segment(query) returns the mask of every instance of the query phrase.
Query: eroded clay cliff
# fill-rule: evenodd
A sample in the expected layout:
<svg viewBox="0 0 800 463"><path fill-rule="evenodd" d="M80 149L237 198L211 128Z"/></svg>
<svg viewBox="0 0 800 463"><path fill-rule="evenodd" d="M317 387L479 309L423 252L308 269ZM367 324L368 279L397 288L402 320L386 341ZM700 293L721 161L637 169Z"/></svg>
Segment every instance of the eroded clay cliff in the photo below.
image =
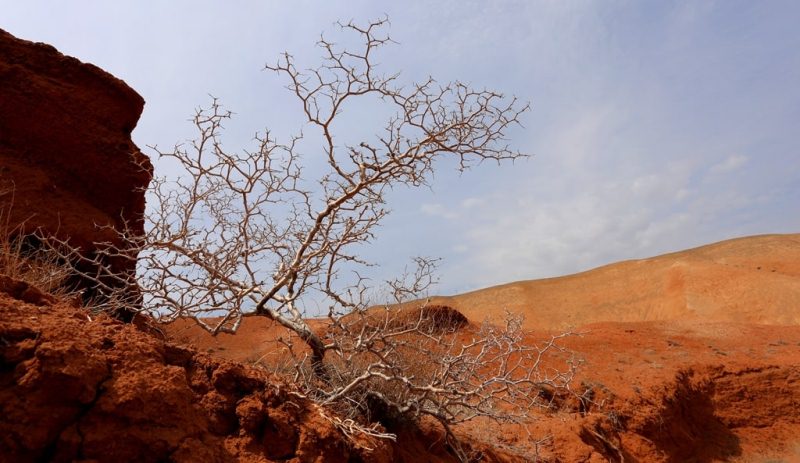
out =
<svg viewBox="0 0 800 463"><path fill-rule="evenodd" d="M130 138L144 106L143 98L123 82L97 67L63 55L50 45L21 40L0 29L0 191L5 191L0 200L0 206L10 218L9 228L21 227L26 233L40 228L92 253L96 242L115 240L115 234L97 225L129 226L134 233L141 233L145 202L143 190L150 181L152 166ZM130 266L122 261L111 265Z"/></svg>

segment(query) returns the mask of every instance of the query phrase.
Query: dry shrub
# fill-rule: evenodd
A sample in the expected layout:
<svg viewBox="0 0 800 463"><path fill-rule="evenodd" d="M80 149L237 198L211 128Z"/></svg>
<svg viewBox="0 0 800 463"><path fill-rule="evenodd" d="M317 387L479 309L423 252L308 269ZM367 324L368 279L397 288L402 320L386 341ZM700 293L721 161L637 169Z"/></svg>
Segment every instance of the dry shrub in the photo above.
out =
<svg viewBox="0 0 800 463"><path fill-rule="evenodd" d="M44 293L51 294L63 299L71 298L73 294L68 288L68 281L74 274L72 267L64 263L56 250L44 245L35 236L23 234L23 224L12 224L10 212L14 202L14 190L13 185L0 185L0 274L11 281L24 284L37 289Z"/></svg>
<svg viewBox="0 0 800 463"><path fill-rule="evenodd" d="M216 100L193 115L198 137L171 149L154 151L180 173L173 179L156 176L149 187L144 236L131 235L130 230L117 230L122 247L109 244L88 257L69 250L63 257L93 271L81 273L114 309L143 310L164 323L187 317L214 335L237 332L246 317L266 317L293 332L295 342L286 341L293 377L307 396L338 411L341 419L369 433L380 433L368 423L433 417L446 427L480 416L502 421L526 418L530 407L548 406L556 390L568 388L574 365L551 371L542 366L543 357L560 351L556 337L540 345L526 345L518 318L510 317L499 326L470 327L462 314L440 306L408 311L368 310L375 285L363 271L373 265L362 256L363 246L373 241L388 210L389 191L402 187L417 188L432 185L437 168L446 162L462 171L481 164L510 162L527 157L509 145L507 137L530 106L514 97L459 81L439 82L430 77L416 83L403 83L399 73L383 71L375 59L382 48L395 42L388 36L388 17L362 24L337 24L343 33L352 36L340 43L320 37L321 62L315 67L299 66L288 52L265 68L284 77L303 114L303 124L321 139L304 143L302 134L280 141L267 130L257 135L251 149L228 150L222 130L233 115ZM388 283L395 302L419 299L434 282L435 258L416 258L416 270ZM358 113L361 103L376 103L389 118L374 121L373 134L351 140L338 130L343 113ZM328 329L321 333L310 323L307 304L320 295L328 309ZM116 272L106 264L117 259L136 259L138 274ZM300 150L309 144L320 146L321 162L308 163ZM343 426L344 433L358 428Z"/></svg>
<svg viewBox="0 0 800 463"><path fill-rule="evenodd" d="M556 397L570 394L569 387L576 365L571 355L557 344L564 334L537 345L528 343L521 328L521 318L510 315L498 325L486 323L480 326L470 325L461 313L448 306L423 306L413 309L373 309L352 314L330 327L324 335L326 345L330 346L323 377L311 365L307 350L287 344L294 356L295 369L293 378L305 395L333 409L342 417L365 426L378 422L394 431L407 424L415 423L424 417L431 417L443 425L455 454L459 448L451 430L451 426L476 418L484 418L492 421L521 423L529 421L534 408L551 409Z"/></svg>

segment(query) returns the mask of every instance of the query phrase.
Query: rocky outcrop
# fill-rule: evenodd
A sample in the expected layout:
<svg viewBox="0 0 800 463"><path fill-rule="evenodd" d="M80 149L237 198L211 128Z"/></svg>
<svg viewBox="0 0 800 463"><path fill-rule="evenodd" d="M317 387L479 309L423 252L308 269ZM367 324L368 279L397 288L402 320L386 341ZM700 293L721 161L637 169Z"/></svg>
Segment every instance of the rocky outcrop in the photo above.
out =
<svg viewBox="0 0 800 463"><path fill-rule="evenodd" d="M115 233L97 225L128 226L135 233L142 233L142 217L145 203L143 191L150 181L153 167L130 139L143 108L145 100L123 82L95 66L61 54L49 45L21 40L0 29L0 191L7 191L0 198L0 209L10 218L9 227L28 232L41 228L91 253L96 243L115 239ZM111 263L126 266L131 263Z"/></svg>
<svg viewBox="0 0 800 463"><path fill-rule="evenodd" d="M361 447L348 439L316 405L270 379L266 372L220 360L164 342L131 326L102 315L97 316L64 304L29 305L0 290L0 463L41 461L152 462L162 461L185 462L328 462L391 461L392 449L388 441L363 441Z"/></svg>

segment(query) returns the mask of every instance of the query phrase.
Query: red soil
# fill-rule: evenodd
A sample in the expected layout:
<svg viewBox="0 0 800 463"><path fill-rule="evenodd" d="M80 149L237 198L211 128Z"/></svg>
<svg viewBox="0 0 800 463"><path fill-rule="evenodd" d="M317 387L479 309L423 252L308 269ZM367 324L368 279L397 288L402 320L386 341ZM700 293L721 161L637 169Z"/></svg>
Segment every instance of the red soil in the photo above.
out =
<svg viewBox="0 0 800 463"><path fill-rule="evenodd" d="M609 322L587 325L563 342L582 362L572 388L589 399L584 403L569 399L557 410L537 414L530 428L531 438L514 427L479 421L462 426L458 431L473 447L494 449L496 454L484 461L515 461L515 447L523 457L532 455L532 441L547 438L539 448L539 455L546 461L651 461L655 462L712 461L800 461L800 327L723 323L672 322ZM264 352L262 362L280 354L269 335L281 333L277 326L267 330L252 329L256 323L248 323L241 334L212 338L189 326L167 328L178 338L214 352L216 357L257 359L253 352ZM545 332L530 332L528 338L530 343L540 342L550 335ZM401 441L401 446L415 445L413 441Z"/></svg>
<svg viewBox="0 0 800 463"><path fill-rule="evenodd" d="M793 303L800 275L800 235L772 236L741 239L633 263L621 263L562 279L527 282L504 287L547 285L549 301L570 301L566 306L550 305L560 320L587 313L598 294L610 295L608 303L601 301L599 313L586 316L590 322L606 314L624 319L579 323L564 343L582 362L572 388L588 400L567 399L559 409L536 415L528 436L516 427L478 421L463 426L458 430L475 448L492 448L505 453L493 455L489 461L518 461L532 455L532 440L546 438L537 451L544 460L571 462L584 461L710 462L715 461L800 461L800 326L777 324L800 315L800 304ZM238 334L212 337L187 321L166 327L171 338L213 353L216 357L268 364L281 356L279 338L290 334L262 319L247 319ZM685 309L655 312L636 308L634 298L652 306L670 307L673 292L660 280L677 259L683 262L683 284L690 299L697 298L697 288L703 288L704 308L724 321L685 317ZM498 296L496 287L484 291L497 296L493 299L481 292L434 300L453 302L458 309L471 315L472 326L481 321L477 315L496 321L502 317L499 308L513 304L520 291L504 292L513 296ZM560 332L558 322L533 331L541 320L535 310L526 312L531 344ZM491 300L496 302L484 310L464 309L458 303ZM609 291L610 274L620 278ZM751 323L755 312L763 324ZM746 273L738 278L725 278L738 272ZM732 293L749 303L746 308ZM632 265L636 271L625 274Z"/></svg>
<svg viewBox="0 0 800 463"><path fill-rule="evenodd" d="M455 296L431 298L434 303L449 305L459 310L472 320L481 320L507 310L525 315L527 328L561 330L601 321L629 321L682 320L736 322L782 325L800 325L800 234L756 236L729 240L697 248L650 258L616 263L569 276L510 283Z"/></svg>
<svg viewBox="0 0 800 463"><path fill-rule="evenodd" d="M284 386L269 379L265 372L211 357L158 340L154 336L104 316L94 318L82 310L62 304L31 305L0 293L0 462L52 461L145 462L149 461L260 462L274 461L309 462L391 461L392 449L386 442L362 442L376 450L355 449L314 404L290 394Z"/></svg>
<svg viewBox="0 0 800 463"><path fill-rule="evenodd" d="M541 418L536 425L542 435L554 434L546 453L562 461L590 461L596 453L617 462L620 455L627 461L699 462L722 461L800 461L800 327L721 323L674 322L598 323L582 327L583 336L570 338L565 344L576 351L584 361L574 385L579 390L591 387L595 393L586 413L561 413Z"/></svg>

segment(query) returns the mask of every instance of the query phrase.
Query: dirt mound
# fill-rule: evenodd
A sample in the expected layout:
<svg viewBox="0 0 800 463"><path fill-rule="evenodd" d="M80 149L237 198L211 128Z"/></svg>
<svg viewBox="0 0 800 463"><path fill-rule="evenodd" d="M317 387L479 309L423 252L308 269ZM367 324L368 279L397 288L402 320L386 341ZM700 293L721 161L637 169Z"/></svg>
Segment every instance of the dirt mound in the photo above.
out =
<svg viewBox="0 0 800 463"><path fill-rule="evenodd" d="M672 461L725 461L743 455L742 440L758 437L771 441L770 448L774 451L787 441L792 445L791 438L800 426L800 416L790 411L797 409L800 392L800 383L796 379L800 371L796 366L768 365L748 368L726 368L722 366L708 366L696 371L691 368L678 370L673 380L652 391L650 395L628 404L629 415L621 414L626 430L649 440L655 448L657 454L662 454ZM645 455L655 453L648 451Z"/></svg>
<svg viewBox="0 0 800 463"><path fill-rule="evenodd" d="M464 328L469 324L469 320L460 312L448 306L442 305L427 305L404 310L397 320L397 324L396 328L418 326L421 331L430 334L439 334L452 332Z"/></svg>
<svg viewBox="0 0 800 463"><path fill-rule="evenodd" d="M800 326L781 327L723 323L638 322L634 323L602 323L585 327L583 336L570 338L564 343L583 357L583 363L573 386L584 400L553 416L540 416L533 435L551 436L541 453L553 461L598 461L699 462L800 461L800 367ZM542 336L531 334L531 339Z"/></svg>
<svg viewBox="0 0 800 463"><path fill-rule="evenodd" d="M0 462L93 460L98 461L296 461L388 461L393 450L384 442L365 442L377 450L355 449L314 404L290 394L287 389L270 381L264 372L221 361L160 341L130 325L125 325L104 316L92 318L85 311L64 305L30 305L0 293Z"/></svg>
<svg viewBox="0 0 800 463"><path fill-rule="evenodd" d="M0 196L0 208L11 214L11 227L21 224L29 231L40 227L88 251L95 249L95 242L115 241L116 233L98 229L96 225L114 225L118 230L127 225L135 234L143 231L144 196L142 189L149 184L152 169L148 160L130 139L144 105L143 99L123 82L94 66L63 55L51 46L18 39L0 29L0 162L0 188L12 186L14 192ZM111 264L124 270L132 264L122 260Z"/></svg>
<svg viewBox="0 0 800 463"><path fill-rule="evenodd" d="M281 339L291 342L297 346L302 346L303 342L293 333L279 324L264 317L250 317L244 319L236 334L223 333L213 336L190 319L180 319L161 328L170 339L225 359L251 364L262 363L281 363L276 360L286 348ZM373 326L381 326L394 330L418 326L420 331L432 335L459 330L469 326L469 320L460 312L448 306L438 305L410 305L399 310L393 309L389 310L377 309L366 315L366 319L352 318L350 331L358 331L359 325L367 323ZM312 327L319 332L325 331L328 322L324 319L313 319L309 321ZM343 321L348 322L348 316Z"/></svg>
<svg viewBox="0 0 800 463"><path fill-rule="evenodd" d="M800 323L800 234L745 237L647 259L616 263L589 271L564 277L517 282L450 297L432 297L432 303L449 305L462 312L473 322L501 319L506 310L525 314L527 327L531 329L562 329L603 321L689 320L739 322L783 325Z"/></svg>
<svg viewBox="0 0 800 463"><path fill-rule="evenodd" d="M362 317L347 316L343 318L343 322L349 325L350 332L358 332L365 325L387 331L393 331L414 330L429 335L434 335L454 332L469 325L469 320L460 312L446 305L412 304L397 308L376 308L369 311Z"/></svg>

